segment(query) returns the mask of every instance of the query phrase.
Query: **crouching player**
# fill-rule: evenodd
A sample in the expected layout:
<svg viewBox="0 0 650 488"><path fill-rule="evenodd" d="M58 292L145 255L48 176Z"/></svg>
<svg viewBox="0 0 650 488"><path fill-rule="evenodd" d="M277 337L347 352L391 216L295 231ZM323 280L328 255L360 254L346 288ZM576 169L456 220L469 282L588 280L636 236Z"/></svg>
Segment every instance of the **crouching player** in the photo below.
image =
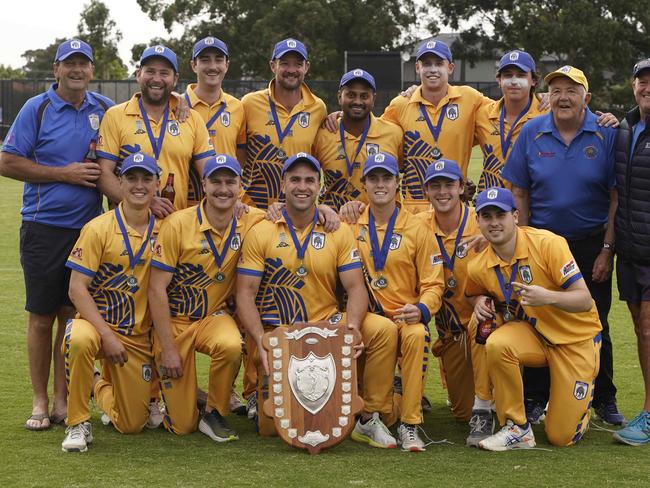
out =
<svg viewBox="0 0 650 488"><path fill-rule="evenodd" d="M551 388L545 427L549 441L556 446L567 446L579 441L588 427L595 378L598 372L601 341L601 326L593 300L565 240L549 231L517 226L518 214L511 191L500 188L490 188L477 196L476 208L480 230L490 245L469 263L466 293L474 303L474 312L480 321L491 320L497 312L503 319L503 325L490 333L486 341L487 367L492 384L498 419L503 426L499 432L480 441L479 448L496 451L535 447L535 437L525 415L521 366L540 367L548 366L550 370Z"/></svg>
<svg viewBox="0 0 650 488"><path fill-rule="evenodd" d="M241 167L235 158L225 155L209 158L203 170L203 188L206 196L199 205L176 212L166 218L161 228L154 252L149 290L149 299L155 332L154 349L161 382L161 392L166 408L163 425L170 431L179 435L188 434L198 429L214 441L223 442L238 439L236 432L230 428L223 417L228 414L232 385L240 366L241 337L234 318L225 311L227 298L233 293L236 266L244 238L253 225L263 219L264 213L254 208L238 219L233 211L241 190ZM199 423L199 411L197 407L197 382L195 356L196 351L210 356L210 366L207 405Z"/></svg>
<svg viewBox="0 0 650 488"><path fill-rule="evenodd" d="M120 172L120 184L123 200L117 208L94 219L85 226L66 264L71 270L69 295L78 312L77 317L69 322L66 328L63 346L68 384L68 411L66 435L62 445L64 451L84 452L93 439L89 403L91 393L117 430L123 433L138 433L148 421L153 358L150 334L151 324L147 304L147 297L151 252L156 233L156 222L149 208L159 186L159 169L154 158L136 152L124 160ZM102 359L102 374L93 374L95 359Z"/></svg>

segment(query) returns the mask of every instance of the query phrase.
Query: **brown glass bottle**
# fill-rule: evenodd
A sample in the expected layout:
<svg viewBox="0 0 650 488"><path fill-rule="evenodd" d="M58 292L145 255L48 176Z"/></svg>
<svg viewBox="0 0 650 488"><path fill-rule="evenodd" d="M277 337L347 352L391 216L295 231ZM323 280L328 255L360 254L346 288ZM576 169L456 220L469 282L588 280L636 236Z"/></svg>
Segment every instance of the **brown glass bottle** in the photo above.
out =
<svg viewBox="0 0 650 488"><path fill-rule="evenodd" d="M92 139L89 145L88 151L84 159L85 164L86 163L96 163L97 161L96 148L96 141Z"/></svg>
<svg viewBox="0 0 650 488"><path fill-rule="evenodd" d="M492 332L496 329L496 320L493 314L491 317L478 323L477 328L475 339L477 344L485 344L487 339ZM490 306L492 302L492 298L486 298L486 305Z"/></svg>
<svg viewBox="0 0 650 488"><path fill-rule="evenodd" d="M169 200L173 205L175 199L174 180L174 173L169 173L165 186L161 193L161 197Z"/></svg>

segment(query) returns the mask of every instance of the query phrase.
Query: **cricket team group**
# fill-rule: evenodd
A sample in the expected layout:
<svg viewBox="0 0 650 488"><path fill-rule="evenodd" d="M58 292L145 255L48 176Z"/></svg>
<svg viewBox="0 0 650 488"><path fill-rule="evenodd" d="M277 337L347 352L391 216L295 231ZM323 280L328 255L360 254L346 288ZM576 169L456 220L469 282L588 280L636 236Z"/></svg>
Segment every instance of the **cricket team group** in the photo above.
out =
<svg viewBox="0 0 650 488"><path fill-rule="evenodd" d="M342 75L337 95L340 110L332 113L304 82L310 66L307 47L295 38L276 43L269 62L273 76L267 88L236 98L221 90L230 62L229 46L214 36L196 42L189 62L197 78L182 95L174 92L179 76L179 59L167 46L145 48L135 75L141 90L121 105L88 89L94 70L92 47L74 38L59 45L53 65L55 84L25 103L6 136L0 157L0 175L24 181L20 251L26 289L27 339L34 408L24 427L35 432L66 424L62 450L83 453L92 441L91 398L103 413L101 420L123 434L161 426L179 436L199 430L217 443L239 439L226 417L232 412L250 416L261 436L277 435L275 421L260 408L269 397L268 377L277 366L261 345L264 332L296 323L338 322L358 331L363 341L353 349L363 404L350 438L373 447L425 451L423 411L431 407L423 393L429 364L436 357L451 413L467 430L467 445L495 451L536 447L533 425L543 423L550 444L573 446L588 432L592 409L600 420L617 426L615 441L636 446L650 442L650 127L650 59L638 61L631 77L636 106L619 122L612 114L590 111L589 81L579 68L564 65L540 80L533 57L521 50L507 51L497 64L496 78L503 96L494 101L470 87L449 85L454 66L450 47L438 39L420 45L415 66L421 83L394 98L379 118L373 114L377 85L371 73L357 68ZM639 414L627 422L617 406L609 323L614 266L620 298L627 303L634 325L646 397ZM483 151L483 169L477 185L468 179L469 160L475 144ZM208 392L197 384L196 352L209 356ZM47 382L53 362L54 396L50 405Z"/></svg>

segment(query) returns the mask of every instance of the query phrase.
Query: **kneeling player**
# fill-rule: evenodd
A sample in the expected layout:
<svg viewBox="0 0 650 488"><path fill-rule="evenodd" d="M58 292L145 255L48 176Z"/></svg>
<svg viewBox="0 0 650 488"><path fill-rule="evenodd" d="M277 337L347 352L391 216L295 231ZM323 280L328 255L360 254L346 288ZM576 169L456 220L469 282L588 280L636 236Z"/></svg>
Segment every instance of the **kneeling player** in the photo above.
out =
<svg viewBox="0 0 650 488"><path fill-rule="evenodd" d="M550 367L551 389L545 428L549 441L558 446L570 445L581 439L589 424L589 410L595 379L599 369L600 333L601 327L593 300L565 240L549 231L517 226L518 213L511 191L500 188L491 188L479 194L476 205L479 227L490 245L469 263L466 293L472 299L476 316L480 321L489 320L498 312L505 322L490 334L486 342L487 366L493 386L498 418L503 427L499 432L479 442L480 448L497 451L535 447L533 431L526 418L520 366ZM489 295L497 307L490 305L486 299Z"/></svg>
<svg viewBox="0 0 650 488"><path fill-rule="evenodd" d="M94 392L96 401L119 432L126 433L137 433L146 425L149 414L150 385L153 361L150 336L151 323L147 306L147 290L152 243L155 235L155 220L149 208L159 186L159 170L154 158L140 153L135 153L124 160L120 172L120 186L123 197L122 203L112 211L94 219L84 227L66 265L71 268L70 297L78 311L77 317L67 324L63 346L68 383L68 411L66 435L61 447L65 451L87 451L87 446L93 439L89 405L90 393ZM102 375L93 375L94 359L102 359Z"/></svg>
<svg viewBox="0 0 650 488"><path fill-rule="evenodd" d="M166 406L165 427L175 434L183 435L199 430L215 441L222 442L238 439L236 432L230 428L223 417L228 414L232 385L240 366L241 348L241 337L234 318L225 311L227 299L233 292L236 264L239 258L241 246L249 229L264 217L264 212L254 209L238 219L235 215L234 208L241 190L241 169L238 162L230 156L219 155L208 160L203 171L204 200L197 206L176 212L166 218L162 226L154 253L149 291L149 297L156 336L154 343L156 362L161 380L161 393ZM210 356L208 397L204 415L200 419L197 407L197 383L195 357L196 351Z"/></svg>

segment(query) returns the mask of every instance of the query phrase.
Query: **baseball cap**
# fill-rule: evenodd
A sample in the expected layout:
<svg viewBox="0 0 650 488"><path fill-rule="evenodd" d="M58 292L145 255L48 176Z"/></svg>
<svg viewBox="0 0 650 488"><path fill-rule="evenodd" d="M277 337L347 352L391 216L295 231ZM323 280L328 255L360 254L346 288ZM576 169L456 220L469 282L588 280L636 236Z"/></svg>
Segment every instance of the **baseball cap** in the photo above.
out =
<svg viewBox="0 0 650 488"><path fill-rule="evenodd" d="M340 88L354 80L362 80L369 84L372 89L376 92L376 85L374 77L369 73L361 69L354 69L344 74L341 78L339 88Z"/></svg>
<svg viewBox="0 0 650 488"><path fill-rule="evenodd" d="M124 159L120 168L119 173L120 176L124 175L127 171L137 168L142 169L151 174L156 175L160 175L160 170L155 159L152 156L139 152L130 155Z"/></svg>
<svg viewBox="0 0 650 488"><path fill-rule="evenodd" d="M486 207L491 206L495 206L505 211L511 211L517 207L513 196L510 190L504 188L492 187L483 191L477 196L475 208L477 212Z"/></svg>
<svg viewBox="0 0 650 488"><path fill-rule="evenodd" d="M367 174L376 169L383 169L396 176L399 172L397 159L389 154L380 152L372 155L367 158L364 165L362 176L365 177Z"/></svg>
<svg viewBox="0 0 650 488"><path fill-rule="evenodd" d="M63 60L74 54L79 53L84 55L92 62L94 62L93 51L90 45L83 41L75 39L65 41L58 46L55 57L55 63Z"/></svg>
<svg viewBox="0 0 650 488"><path fill-rule="evenodd" d="M535 62L531 55L524 51L518 50L514 50L504 54L500 59L497 72L500 72L508 66L514 66L527 73L530 72L535 72L536 68Z"/></svg>
<svg viewBox="0 0 650 488"><path fill-rule="evenodd" d="M227 47L226 43L215 37L209 36L205 38L200 40L194 45L192 53L192 60L196 59L202 51L209 48L213 48L218 50L222 52L226 57L229 57L228 47Z"/></svg>
<svg viewBox="0 0 650 488"><path fill-rule="evenodd" d="M306 60L308 59L308 53L307 49L303 43L294 39L290 38L281 41L276 44L273 51L272 58L273 60L277 59L290 52L295 52L301 56Z"/></svg>
<svg viewBox="0 0 650 488"><path fill-rule="evenodd" d="M634 66L633 71L633 77L636 78L640 73L642 71L646 69L650 69L650 58L649 58L637 62Z"/></svg>
<svg viewBox="0 0 650 488"><path fill-rule="evenodd" d="M416 57L416 61L420 59L424 55L430 53L447 60L451 63L452 62L452 54L450 49L448 45L441 41L436 40L432 40L424 43L418 49Z"/></svg>
<svg viewBox="0 0 650 488"><path fill-rule="evenodd" d="M446 159L439 159L428 166L425 175L424 184L437 177L445 177L454 180L458 180L462 178L462 173L460 168L455 161Z"/></svg>
<svg viewBox="0 0 650 488"><path fill-rule="evenodd" d="M579 69L568 65L566 65L550 73L544 78L545 81L548 85L554 79L558 77L566 77L570 79L576 83L582 85L586 91L589 91L589 87L587 79L583 72Z"/></svg>
<svg viewBox="0 0 650 488"><path fill-rule="evenodd" d="M283 165L282 172L282 176L289 170L291 166L298 162L306 162L310 164L316 171L320 172L321 167L319 162L316 158L311 155L304 152L300 152L286 159Z"/></svg>
<svg viewBox="0 0 650 488"><path fill-rule="evenodd" d="M155 45L145 49L140 59L140 66L143 66L148 59L156 57L161 57L168 61L172 66L177 73L178 71L177 55L170 49L162 45Z"/></svg>
<svg viewBox="0 0 650 488"><path fill-rule="evenodd" d="M219 154L214 157L210 157L205 164L203 172L203 178L208 178L216 171L220 169L228 169L240 177L242 172L241 167L237 159L229 155L223 154Z"/></svg>

